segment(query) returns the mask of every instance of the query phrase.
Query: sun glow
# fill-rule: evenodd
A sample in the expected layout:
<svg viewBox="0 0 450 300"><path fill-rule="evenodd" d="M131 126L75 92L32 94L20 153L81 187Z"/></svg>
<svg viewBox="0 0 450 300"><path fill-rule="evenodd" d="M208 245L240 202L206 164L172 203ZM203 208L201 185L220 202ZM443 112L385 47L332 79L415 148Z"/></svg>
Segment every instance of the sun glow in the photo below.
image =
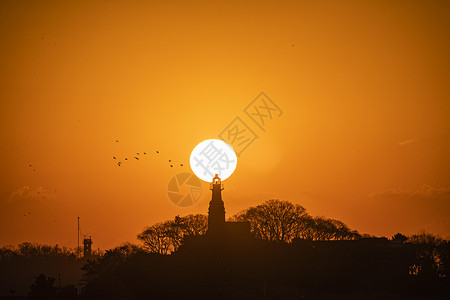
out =
<svg viewBox="0 0 450 300"><path fill-rule="evenodd" d="M233 148L224 141L216 139L208 139L198 144L193 150L190 157L190 166L195 175L202 180L210 183L215 174L218 174L222 181L226 179L235 171L237 164L237 157Z"/></svg>

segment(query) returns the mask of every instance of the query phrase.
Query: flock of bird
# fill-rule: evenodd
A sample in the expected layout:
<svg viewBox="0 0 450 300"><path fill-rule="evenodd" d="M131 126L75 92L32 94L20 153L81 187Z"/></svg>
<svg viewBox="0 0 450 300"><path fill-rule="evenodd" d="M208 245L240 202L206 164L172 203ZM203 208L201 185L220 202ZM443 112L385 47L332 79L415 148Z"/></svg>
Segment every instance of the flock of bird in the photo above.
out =
<svg viewBox="0 0 450 300"><path fill-rule="evenodd" d="M137 152L135 156L130 157L130 159L133 158L139 161L139 160L144 157L141 155L143 155L147 156L147 152L141 152L143 153ZM120 167L122 165L122 161L119 161L118 157L114 156L112 157L116 162L117 160L117 165ZM173 168L175 164L171 159L168 160L170 168ZM28 168L32 168L33 171L36 171L32 164L28 164ZM27 214L22 215L25 217L31 214L31 212L27 212L29 213ZM182 163L179 164L180 167L184 167L184 164ZM155 153L157 156L160 152L158 150ZM129 157L125 157L124 160L127 161ZM117 139L116 142L119 142ZM56 192L56 188L54 191ZM39 192L36 193L39 194ZM57 221L52 221L55 222Z"/></svg>
<svg viewBox="0 0 450 300"><path fill-rule="evenodd" d="M141 153L137 152L136 155L131 157L130 159L134 158L136 160L140 160L143 156L141 155L147 155L147 152L143 152ZM120 167L123 163L123 161L119 161L118 157L114 156L112 158L117 161L117 165ZM169 165L172 169L175 165L175 164L170 158L168 161L169 163ZM35 167L34 169L32 165L32 164L27 165L31 168L33 168L33 171L36 171ZM184 167L184 164L182 163L179 164L180 167ZM124 161L128 161L128 157L126 157L125 156ZM156 154L156 155L160 153L157 149ZM119 142L119 140L114 141L117 142Z"/></svg>
<svg viewBox="0 0 450 300"><path fill-rule="evenodd" d="M136 155L137 156L131 156L136 160L140 160L140 158L142 158L141 154L143 155L147 155L147 152L143 152L141 153L137 152ZM117 165L120 167L121 166L123 162L119 160L116 156L113 156L112 158L117 161ZM175 164L173 163L171 159L168 160L168 161L171 168L173 168ZM185 165L182 163L180 163L179 166L182 167ZM124 160L127 161L128 159L128 157L125 157ZM156 155L160 153L159 152L157 149L156 154ZM117 139L116 142L119 142Z"/></svg>

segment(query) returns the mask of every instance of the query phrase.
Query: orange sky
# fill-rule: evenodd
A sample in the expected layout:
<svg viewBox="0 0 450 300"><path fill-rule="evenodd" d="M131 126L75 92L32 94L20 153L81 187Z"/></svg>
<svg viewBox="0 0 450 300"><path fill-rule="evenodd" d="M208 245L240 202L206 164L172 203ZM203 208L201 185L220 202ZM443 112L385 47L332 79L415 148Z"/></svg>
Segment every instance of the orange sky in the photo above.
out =
<svg viewBox="0 0 450 300"><path fill-rule="evenodd" d="M448 237L450 233L450 53L450 2L442 1L1 1L0 6L1 37L0 58L0 158L0 245L15 244L25 241L76 246L76 217L80 215L82 232L93 236L94 247L109 248L126 241L136 242L135 237L145 226L180 215L207 212L210 193L205 182L201 199L191 208L179 208L168 201L166 187L172 176L188 169L190 152L202 140L214 138L237 116L245 118L244 109L262 90L283 110L283 115L269 123L266 133L246 119L260 137L239 157L236 171L225 183L224 198L227 216L273 197L302 204L309 213L339 219L363 233L390 236L395 233L413 234L423 229ZM123 157L146 151L150 157L118 166L111 156ZM170 169L168 158L185 164Z"/></svg>

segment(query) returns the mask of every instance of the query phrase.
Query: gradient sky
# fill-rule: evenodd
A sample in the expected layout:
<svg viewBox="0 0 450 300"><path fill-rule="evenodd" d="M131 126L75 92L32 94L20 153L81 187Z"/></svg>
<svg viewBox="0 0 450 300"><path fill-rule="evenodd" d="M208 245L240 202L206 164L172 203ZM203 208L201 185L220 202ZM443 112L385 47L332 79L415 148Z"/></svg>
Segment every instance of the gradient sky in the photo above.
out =
<svg viewBox="0 0 450 300"><path fill-rule="evenodd" d="M109 248L126 241L137 242L135 237L145 226L181 215L207 212L210 193L207 182L200 200L190 208L178 208L166 196L167 185L172 176L189 169L189 157L193 148L204 139L215 138L238 115L260 136L241 156L235 173L226 181L223 196L228 216L274 197L303 205L310 214L339 219L362 233L390 236L398 232L410 235L423 230L450 237L450 1L0 1L0 99L1 103L0 118L0 246L28 241L76 247L78 215L81 219L82 233L92 235L94 247ZM269 123L265 133L247 119L243 110L263 90L283 111L283 115ZM147 151L146 159L128 161L119 168L111 156L128 157ZM167 160L172 159L177 165L171 169Z"/></svg>

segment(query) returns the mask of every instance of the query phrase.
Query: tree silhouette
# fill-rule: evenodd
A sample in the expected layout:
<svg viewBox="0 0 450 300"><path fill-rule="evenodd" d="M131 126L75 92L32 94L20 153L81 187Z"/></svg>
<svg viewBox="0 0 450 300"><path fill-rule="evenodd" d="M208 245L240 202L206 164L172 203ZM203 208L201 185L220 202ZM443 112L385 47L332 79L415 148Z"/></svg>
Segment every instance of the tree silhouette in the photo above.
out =
<svg viewBox="0 0 450 300"><path fill-rule="evenodd" d="M62 248L57 245L53 246L49 245L26 242L18 245L18 249L16 250L16 254L23 257L33 258L40 257L74 257L75 254L69 249L63 246Z"/></svg>
<svg viewBox="0 0 450 300"><path fill-rule="evenodd" d="M135 245L128 243L122 245L106 251L104 255L94 260L90 260L81 268L84 272L84 280L89 281L98 276L99 273L108 273L111 269L116 267L120 265L125 262L127 258L134 254L142 252L141 248Z"/></svg>
<svg viewBox="0 0 450 300"><path fill-rule="evenodd" d="M0 279L0 297L4 291L14 289L17 296L29 294L38 299L43 291L42 287L46 285L41 275L37 282L35 277L40 274L45 274L46 276L56 278L59 274L65 284L76 284L79 280L82 274L81 267L85 261L76 257L74 249L65 248L58 245L49 245L26 242L14 247L0 247ZM52 279L46 277L47 287ZM30 287L31 282L35 285Z"/></svg>
<svg viewBox="0 0 450 300"><path fill-rule="evenodd" d="M310 240L342 240L355 239L360 237L357 231L350 230L348 226L338 220L321 217L312 217L308 214L303 206L286 201L281 201L277 199L271 199L255 207L251 207L231 217L230 221L249 222L253 234L256 238L271 241L291 242L295 238ZM141 241L148 252L162 254L169 254L177 250L182 243L185 236L191 236L202 235L206 233L208 220L207 215L197 214L183 217L177 216L172 220L157 223L148 227L136 237Z"/></svg>
<svg viewBox="0 0 450 300"><path fill-rule="evenodd" d="M55 278L49 277L43 274L40 274L37 278L36 276L34 283L31 284L30 288L30 292L29 294L31 299L39 299L45 300L54 299L56 295L56 287L53 286L54 282L55 282Z"/></svg>
<svg viewBox="0 0 450 300"><path fill-rule="evenodd" d="M78 294L77 289L74 285L69 285L64 287L57 292L56 299L67 300L75 300L78 298Z"/></svg>
<svg viewBox="0 0 450 300"><path fill-rule="evenodd" d="M231 220L238 221L245 221L250 222L251 230L257 238L270 241L277 241L290 242L295 238L310 240L333 240L354 239L361 236L356 231L352 231L342 221L320 217L311 217L301 205L292 203L287 201L281 201L277 199L271 199L255 207L252 207L232 217Z"/></svg>
<svg viewBox="0 0 450 300"><path fill-rule="evenodd" d="M231 220L240 221L246 221L250 223L251 230L254 234L256 238L258 238L270 241L280 241L289 242L298 234L299 228L298 224L303 222L303 218L308 218L305 208L300 205L291 203L287 201L281 201L277 199L271 199L258 206L250 208L232 217Z"/></svg>
<svg viewBox="0 0 450 300"><path fill-rule="evenodd" d="M315 240L349 240L359 238L360 236L358 232L350 230L349 227L342 222L338 220L325 218L326 217L313 217L305 226L305 232L306 239Z"/></svg>
<svg viewBox="0 0 450 300"><path fill-rule="evenodd" d="M416 246L416 257L417 261L414 267L416 275L427 278L438 277L445 276L445 272L449 270L445 270L445 262L448 262L448 241L429 233L422 232L422 233L411 236L407 241L409 243Z"/></svg>
<svg viewBox="0 0 450 300"><path fill-rule="evenodd" d="M167 221L158 223L146 228L143 232L137 235L138 240L142 241L145 247L149 252L163 254L169 254L175 250L176 238L172 229L172 221Z"/></svg>
<svg viewBox="0 0 450 300"><path fill-rule="evenodd" d="M406 241L407 239L408 241L408 237L400 233L398 233L394 235L391 238L391 240L400 242L402 243Z"/></svg>
<svg viewBox="0 0 450 300"><path fill-rule="evenodd" d="M158 223L148 227L141 233L136 236L142 242L147 250L152 253L169 254L177 250L181 244L185 236L194 235L202 235L206 233L207 227L207 216L200 214L190 215L183 217L176 216L173 220Z"/></svg>

